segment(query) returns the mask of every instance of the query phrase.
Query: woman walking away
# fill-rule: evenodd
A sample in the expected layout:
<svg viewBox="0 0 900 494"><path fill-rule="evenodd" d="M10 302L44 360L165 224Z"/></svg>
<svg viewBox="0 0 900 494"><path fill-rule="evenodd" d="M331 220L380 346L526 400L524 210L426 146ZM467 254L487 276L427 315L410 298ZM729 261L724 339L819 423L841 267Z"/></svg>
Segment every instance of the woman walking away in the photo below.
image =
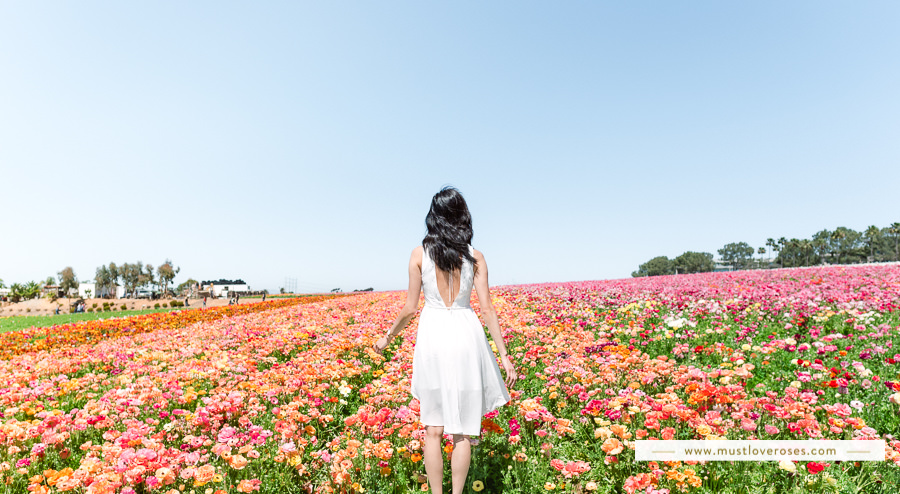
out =
<svg viewBox="0 0 900 494"><path fill-rule="evenodd" d="M452 494L459 494L463 491L471 459L471 438L480 436L482 417L510 401L507 388L515 383L518 375L509 359L489 293L488 272L484 256L470 245L473 234L471 217L465 201L457 189L445 187L434 196L426 219L427 233L421 245L413 250L409 263L409 287L405 304L388 334L375 343L374 350L381 353L393 337L406 327L416 312L420 291L424 290L425 305L420 314L412 366L411 393L420 403L420 420L425 427L424 461L431 493L442 494L443 462L441 442L444 434L452 435L453 449L451 458ZM506 376L505 382L497 365L495 356L484 334L483 327L470 305L471 291L475 288L482 316L499 353Z"/></svg>

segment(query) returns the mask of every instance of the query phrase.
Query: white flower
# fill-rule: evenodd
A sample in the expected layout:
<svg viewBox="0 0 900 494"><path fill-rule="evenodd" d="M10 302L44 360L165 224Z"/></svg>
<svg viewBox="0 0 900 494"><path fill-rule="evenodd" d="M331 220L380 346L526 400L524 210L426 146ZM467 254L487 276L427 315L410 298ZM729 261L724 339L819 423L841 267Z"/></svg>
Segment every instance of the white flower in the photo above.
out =
<svg viewBox="0 0 900 494"><path fill-rule="evenodd" d="M789 472L794 473L796 472L796 466L792 461L788 460L780 460L778 466L780 469L785 470Z"/></svg>
<svg viewBox="0 0 900 494"><path fill-rule="evenodd" d="M342 380L338 389L341 394L345 397L349 395L352 390L352 388L348 386L347 382Z"/></svg>

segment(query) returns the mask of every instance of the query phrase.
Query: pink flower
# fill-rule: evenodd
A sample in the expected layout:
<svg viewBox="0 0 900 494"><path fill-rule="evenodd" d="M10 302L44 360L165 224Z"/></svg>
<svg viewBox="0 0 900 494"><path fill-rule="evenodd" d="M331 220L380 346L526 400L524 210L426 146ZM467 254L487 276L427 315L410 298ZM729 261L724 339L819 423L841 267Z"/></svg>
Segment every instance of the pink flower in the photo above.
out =
<svg viewBox="0 0 900 494"><path fill-rule="evenodd" d="M765 431L767 434L774 435L778 434L780 432L778 428L775 426L770 424L766 424L765 427Z"/></svg>

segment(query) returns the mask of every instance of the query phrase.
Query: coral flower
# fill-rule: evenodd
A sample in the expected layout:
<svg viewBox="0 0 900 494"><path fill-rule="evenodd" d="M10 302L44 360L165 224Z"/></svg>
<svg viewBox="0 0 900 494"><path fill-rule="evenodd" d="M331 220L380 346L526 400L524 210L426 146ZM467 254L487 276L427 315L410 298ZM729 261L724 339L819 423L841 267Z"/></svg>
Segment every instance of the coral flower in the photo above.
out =
<svg viewBox="0 0 900 494"><path fill-rule="evenodd" d="M616 455L623 451L624 446L618 439L610 437L602 444L601 449L609 455Z"/></svg>

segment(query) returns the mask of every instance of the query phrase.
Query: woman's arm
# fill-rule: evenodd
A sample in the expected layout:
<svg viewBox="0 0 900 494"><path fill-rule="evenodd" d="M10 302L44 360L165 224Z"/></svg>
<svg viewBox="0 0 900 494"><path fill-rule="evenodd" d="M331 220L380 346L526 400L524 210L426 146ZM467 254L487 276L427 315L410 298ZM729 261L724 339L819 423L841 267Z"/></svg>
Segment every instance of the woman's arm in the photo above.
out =
<svg viewBox="0 0 900 494"><path fill-rule="evenodd" d="M475 250L474 255L476 262L474 281L474 286L478 299L482 317L495 344L499 353L506 375L506 382L507 388L511 388L517 379L517 374L514 367L508 357L506 346L501 334L498 318L492 303L489 291L488 274L487 266L483 254L479 251Z"/></svg>
<svg viewBox="0 0 900 494"><path fill-rule="evenodd" d="M381 338L375 343L374 348L376 352L381 353L395 336L407 326L416 312L421 289L421 269L423 249L420 245L413 250L411 255L408 267L409 277L409 283L406 302L401 311L387 335Z"/></svg>

